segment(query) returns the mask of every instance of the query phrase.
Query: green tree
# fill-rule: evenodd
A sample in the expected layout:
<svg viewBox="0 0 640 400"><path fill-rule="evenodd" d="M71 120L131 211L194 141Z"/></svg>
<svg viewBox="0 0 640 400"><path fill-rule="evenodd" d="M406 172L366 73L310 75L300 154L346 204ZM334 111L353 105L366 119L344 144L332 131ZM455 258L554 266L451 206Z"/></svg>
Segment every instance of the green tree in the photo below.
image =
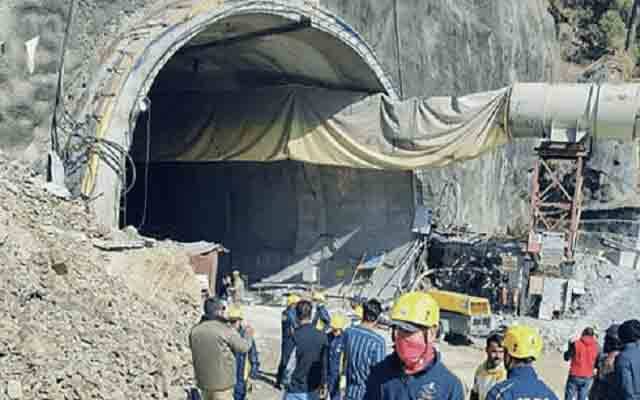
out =
<svg viewBox="0 0 640 400"><path fill-rule="evenodd" d="M623 48L624 46L626 27L624 22L619 12L615 10L608 10L600 19L599 26L605 36L606 44L609 48L618 50Z"/></svg>

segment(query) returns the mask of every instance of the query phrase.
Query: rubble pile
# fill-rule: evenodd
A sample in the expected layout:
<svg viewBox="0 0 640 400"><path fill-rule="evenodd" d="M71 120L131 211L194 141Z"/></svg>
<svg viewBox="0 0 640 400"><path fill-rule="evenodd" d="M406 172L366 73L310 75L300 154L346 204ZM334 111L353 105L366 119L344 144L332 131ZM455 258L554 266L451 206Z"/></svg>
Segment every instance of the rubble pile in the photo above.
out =
<svg viewBox="0 0 640 400"><path fill-rule="evenodd" d="M567 341L574 335L579 334L585 327L590 326L594 327L601 337L608 326L614 323L619 323L632 318L640 318L640 296L639 271L615 265L604 258L594 254L582 252L576 254L576 262L575 279L584 282L586 293L573 301L573 313L565 315L563 319L549 321L544 321L536 319L527 319L527 323L537 326L541 331L548 349L566 350Z"/></svg>
<svg viewBox="0 0 640 400"><path fill-rule="evenodd" d="M573 315L578 318L588 316L601 304L607 304L609 297L616 291L629 285L634 285L636 281L636 271L623 267L615 265L605 258L592 254L580 253L576 255L576 264L577 266L575 278L576 279L585 283L585 295L578 298L573 304Z"/></svg>
<svg viewBox="0 0 640 400"><path fill-rule="evenodd" d="M125 270L113 275L105 271L113 255L96 249L91 241L108 239L109 231L95 224L83 201L65 200L53 196L48 192L43 178L18 162L8 162L0 153L0 293L0 398L43 399L110 399L181 398L182 386L189 383L192 376L187 336L191 326L199 314L197 298L189 295L178 295L160 305L142 297L142 291L132 291L127 284Z"/></svg>

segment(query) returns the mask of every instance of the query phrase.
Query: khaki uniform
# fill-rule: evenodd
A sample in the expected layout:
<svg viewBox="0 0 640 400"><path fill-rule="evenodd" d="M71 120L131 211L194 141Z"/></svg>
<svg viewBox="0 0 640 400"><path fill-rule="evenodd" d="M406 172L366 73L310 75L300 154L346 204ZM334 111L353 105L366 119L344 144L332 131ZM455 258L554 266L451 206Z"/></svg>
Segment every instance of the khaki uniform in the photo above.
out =
<svg viewBox="0 0 640 400"><path fill-rule="evenodd" d="M235 276L233 282L233 301L237 304L241 303L244 297L245 288L245 284L243 280L240 276Z"/></svg>
<svg viewBox="0 0 640 400"><path fill-rule="evenodd" d="M204 400L230 400L233 396L233 388L236 382L236 369L234 352L241 353L247 353L251 346L251 339L242 338L236 330L221 321L202 321L191 330L190 341L194 370L197 384L203 393Z"/></svg>

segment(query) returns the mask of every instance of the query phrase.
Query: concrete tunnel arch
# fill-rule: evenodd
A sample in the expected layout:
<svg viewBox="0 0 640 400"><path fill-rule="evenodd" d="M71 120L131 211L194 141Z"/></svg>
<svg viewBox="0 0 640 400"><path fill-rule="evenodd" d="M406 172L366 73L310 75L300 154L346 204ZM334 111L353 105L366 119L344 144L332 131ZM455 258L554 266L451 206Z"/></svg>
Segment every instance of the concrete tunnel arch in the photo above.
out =
<svg viewBox="0 0 640 400"><path fill-rule="evenodd" d="M99 122L95 132L97 136L117 143L127 148L131 147L136 122L143 106L141 100L145 98L161 72L180 50L209 29L232 19L236 21L248 20L257 16L266 16L290 23L307 21L311 24L305 31L324 39L331 37L335 46L351 51L352 60L357 60L367 67L361 74L373 76L374 84L362 89L386 93L392 98L398 98L394 85L372 49L356 31L336 15L321 7L300 2L264 1L230 1L221 6L214 2L199 2L191 0L171 2L148 15L142 24L121 36L121 40L110 47L110 53L92 86L93 97L84 113L96 116ZM83 190L86 195L97 196L92 204L100 222L108 226L117 226L123 184L115 173L105 164L93 159L85 176ZM329 62L338 63L342 60L328 58Z"/></svg>

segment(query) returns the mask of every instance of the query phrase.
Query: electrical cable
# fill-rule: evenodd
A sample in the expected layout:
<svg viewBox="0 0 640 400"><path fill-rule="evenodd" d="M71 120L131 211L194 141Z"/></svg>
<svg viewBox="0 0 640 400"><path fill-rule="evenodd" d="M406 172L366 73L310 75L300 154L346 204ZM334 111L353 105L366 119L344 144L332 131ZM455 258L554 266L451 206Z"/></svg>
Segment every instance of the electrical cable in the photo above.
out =
<svg viewBox="0 0 640 400"><path fill-rule="evenodd" d="M73 152L79 155L74 159L67 160L68 173L72 174L76 172L86 164L90 159L92 155L95 155L111 169L113 170L126 188L124 193L127 194L133 189L137 180L136 166L132 158L127 149L115 142L106 139L102 139L87 135L82 135L74 131L70 137L78 142L72 148ZM127 186L126 167L121 167L121 160L123 160L131 166L132 176L131 183Z"/></svg>
<svg viewBox="0 0 640 400"><path fill-rule="evenodd" d="M63 91L63 82L65 57L73 19L74 12L76 4L76 0L71 0L67 18L67 24L65 30L62 46L59 66L57 71L58 75L56 93L52 119L51 132L51 142L53 150L59 155L60 147L58 133L57 128L58 130L58 112L60 105L63 101L62 95Z"/></svg>
<svg viewBox="0 0 640 400"><path fill-rule="evenodd" d="M144 192L143 209L142 214L141 221L138 227L138 231L143 227L146 222L148 202L148 192L149 170L150 156L151 134L151 120L152 116L151 109L151 102L147 97L143 100L148 103L148 114L147 118L146 131L146 150L145 161L144 184Z"/></svg>

